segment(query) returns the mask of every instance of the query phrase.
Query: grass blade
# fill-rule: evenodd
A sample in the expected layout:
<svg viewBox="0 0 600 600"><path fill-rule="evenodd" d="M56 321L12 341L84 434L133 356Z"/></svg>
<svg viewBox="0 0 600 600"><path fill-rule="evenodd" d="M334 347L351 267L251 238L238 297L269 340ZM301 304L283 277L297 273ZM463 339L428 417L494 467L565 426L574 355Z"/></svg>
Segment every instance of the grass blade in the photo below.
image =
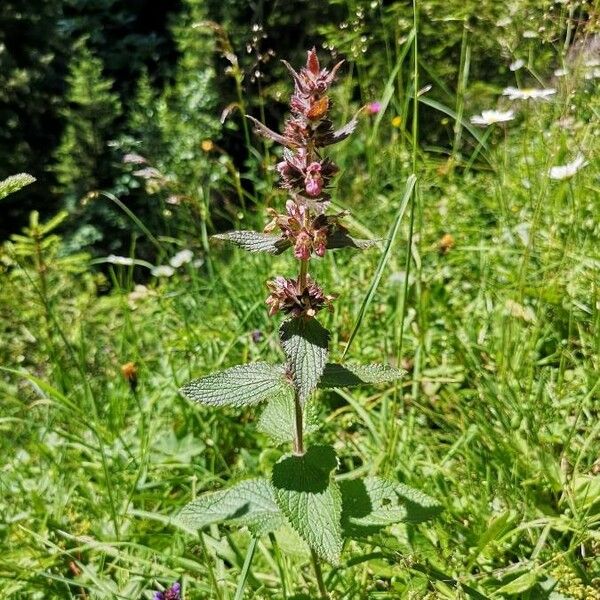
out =
<svg viewBox="0 0 600 600"><path fill-rule="evenodd" d="M402 200L394 221L389 233L384 251L381 257L374 277L366 295L362 303L353 329L341 358L345 357L362 323L366 311L372 300L390 256L393 245L414 189L417 179L414 174L408 178Z"/></svg>

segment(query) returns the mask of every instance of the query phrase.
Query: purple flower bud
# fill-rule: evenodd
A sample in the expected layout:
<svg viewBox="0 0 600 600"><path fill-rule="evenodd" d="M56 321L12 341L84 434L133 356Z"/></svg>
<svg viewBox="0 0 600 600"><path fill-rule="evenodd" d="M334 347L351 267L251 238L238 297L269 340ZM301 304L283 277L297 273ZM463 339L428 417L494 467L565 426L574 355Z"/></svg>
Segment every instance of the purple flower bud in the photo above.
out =
<svg viewBox="0 0 600 600"><path fill-rule="evenodd" d="M323 184L323 180L321 173L322 168L320 162L313 162L308 166L306 170L305 187L306 191L310 196L315 197L321 193Z"/></svg>
<svg viewBox="0 0 600 600"><path fill-rule="evenodd" d="M153 600L181 600L181 585L177 582L168 588L163 592L160 591L154 592Z"/></svg>

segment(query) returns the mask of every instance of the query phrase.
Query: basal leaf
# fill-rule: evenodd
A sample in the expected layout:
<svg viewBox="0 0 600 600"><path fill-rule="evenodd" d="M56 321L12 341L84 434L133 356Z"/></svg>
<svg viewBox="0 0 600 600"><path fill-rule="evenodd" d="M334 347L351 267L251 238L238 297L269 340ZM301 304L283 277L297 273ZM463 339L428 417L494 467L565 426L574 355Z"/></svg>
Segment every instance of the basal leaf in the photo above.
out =
<svg viewBox="0 0 600 600"><path fill-rule="evenodd" d="M319 556L333 564L339 564L342 546L341 523L342 500L339 487L332 477L332 473L337 467L337 459L331 446L312 446L303 456L289 455L283 458L274 466L272 480L278 505L292 527L309 545Z"/></svg>
<svg viewBox="0 0 600 600"><path fill-rule="evenodd" d="M246 365L239 365L218 373L212 374L200 379L194 380L182 387L180 392L188 399L202 404L216 406L244 406L255 405L284 393L289 393L291 386L286 381L281 367L262 363L254 363Z"/></svg>
<svg viewBox="0 0 600 600"><path fill-rule="evenodd" d="M270 436L277 444L281 444L293 441L295 433L295 418L294 395L292 390L290 393L282 394L269 400L262 412L258 424L258 429L262 432ZM303 421L305 434L313 431L317 428L316 423L315 410L313 402L307 402L304 407L304 417Z"/></svg>
<svg viewBox="0 0 600 600"><path fill-rule="evenodd" d="M201 529L209 525L226 522L230 522L246 526L256 535L261 535L277 529L286 523L285 519L280 511L276 501L273 487L269 481L257 478L243 481L227 489L204 494L185 506L179 515L178 520L188 528Z"/></svg>
<svg viewBox="0 0 600 600"><path fill-rule="evenodd" d="M328 363L325 367L323 374L319 382L319 387L323 388L342 387L347 387L365 384L374 384L392 381L402 378L406 373L404 370L394 368L388 365L378 364L360 365Z"/></svg>
<svg viewBox="0 0 600 600"><path fill-rule="evenodd" d="M241 248L253 253L260 252L264 252L276 255L281 253L292 245L288 240L280 236L253 231L242 230L238 230L211 236L214 238L229 241Z"/></svg>
<svg viewBox="0 0 600 600"><path fill-rule="evenodd" d="M0 200L28 185L36 181L34 177L26 173L22 173L10 176L0 182Z"/></svg>
<svg viewBox="0 0 600 600"><path fill-rule="evenodd" d="M442 507L437 501L423 493L400 483L394 482L377 477L368 477L364 479L346 480L340 482L340 486L343 502L342 524L346 535L352 536L358 534L372 533L383 527L394 523L403 522L417 523L431 518L440 512Z"/></svg>
<svg viewBox="0 0 600 600"><path fill-rule="evenodd" d="M280 329L281 343L288 360L288 365L301 402L305 402L311 393L317 386L324 369L328 354L328 345L329 333L315 318L292 318L283 322Z"/></svg>

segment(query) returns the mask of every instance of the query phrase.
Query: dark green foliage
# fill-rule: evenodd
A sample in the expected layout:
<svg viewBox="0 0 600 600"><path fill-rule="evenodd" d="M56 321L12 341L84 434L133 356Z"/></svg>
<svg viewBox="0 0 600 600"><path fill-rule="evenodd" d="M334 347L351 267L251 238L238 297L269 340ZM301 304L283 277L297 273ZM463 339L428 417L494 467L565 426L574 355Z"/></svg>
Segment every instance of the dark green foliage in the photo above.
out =
<svg viewBox="0 0 600 600"><path fill-rule="evenodd" d="M117 172L114 165L116 158L108 144L114 134L114 126L121 114L121 104L117 95L113 90L113 81L104 77L102 61L89 50L86 42L82 41L78 46L70 66L68 78L67 106L64 110L63 117L67 123L55 155L54 171L58 182L57 190L63 198L63 204L77 224L68 241L76 249L101 241L109 229L124 227L123 217L115 214L115 209L99 198L90 194L111 186Z"/></svg>

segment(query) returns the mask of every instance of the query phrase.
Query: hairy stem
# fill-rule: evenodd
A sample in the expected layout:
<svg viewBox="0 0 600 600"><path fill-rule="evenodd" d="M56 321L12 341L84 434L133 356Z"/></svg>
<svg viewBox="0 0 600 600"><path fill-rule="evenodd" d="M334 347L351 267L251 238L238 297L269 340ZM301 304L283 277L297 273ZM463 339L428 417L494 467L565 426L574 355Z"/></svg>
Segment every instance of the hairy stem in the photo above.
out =
<svg viewBox="0 0 600 600"><path fill-rule="evenodd" d="M305 451L304 449L303 432L303 411L297 391L294 398L295 414L295 424L293 446L293 451L295 455L300 456L304 455Z"/></svg>
<svg viewBox="0 0 600 600"><path fill-rule="evenodd" d="M315 572L318 587L320 596L322 599L327 600L329 597L324 582L319 558L315 551L311 549L311 557Z"/></svg>
<svg viewBox="0 0 600 600"><path fill-rule="evenodd" d="M306 286L307 275L308 269L308 260L301 260L300 263L299 285L300 291L304 290Z"/></svg>

